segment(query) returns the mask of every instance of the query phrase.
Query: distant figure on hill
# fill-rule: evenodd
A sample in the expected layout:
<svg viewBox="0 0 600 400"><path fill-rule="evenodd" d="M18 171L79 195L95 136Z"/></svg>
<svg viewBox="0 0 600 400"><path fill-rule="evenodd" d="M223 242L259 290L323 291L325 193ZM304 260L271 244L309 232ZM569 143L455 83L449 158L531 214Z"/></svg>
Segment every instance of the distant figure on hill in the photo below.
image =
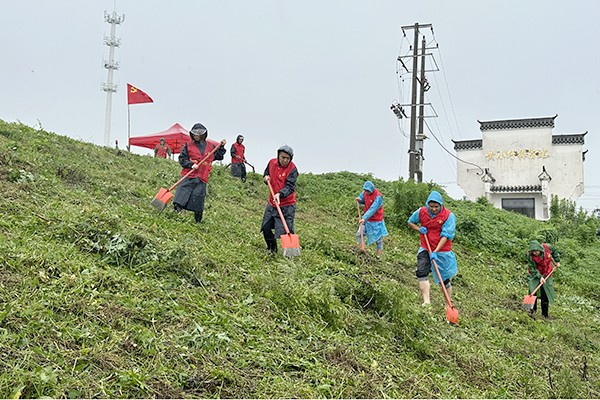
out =
<svg viewBox="0 0 600 400"><path fill-rule="evenodd" d="M357 232L357 238L359 245L365 236L367 240L366 245L376 243L376 257L381 256L383 249L383 237L388 235L384 219L383 197L381 193L376 189L371 181L366 181L363 186L363 191L355 200L360 204L364 205L364 214L359 219L359 228ZM361 230L363 238L361 240Z"/></svg>
<svg viewBox="0 0 600 400"><path fill-rule="evenodd" d="M154 153L155 157L163 158L167 158L171 156L171 150L169 146L167 146L164 138L160 138L160 143L156 145L154 149Z"/></svg>
<svg viewBox="0 0 600 400"><path fill-rule="evenodd" d="M444 206L441 194L436 191L432 191L426 201L425 206L418 209L410 216L407 222L410 227L420 232L420 246L418 250L416 274L423 301L423 306L430 305L430 291L429 274L432 270L435 283L440 284L437 274L434 272L431 260L435 260L449 297L452 293L451 279L457 272L457 263L455 255L452 250L452 241L455 235L456 223L456 216ZM431 249L430 255L425 237L427 236Z"/></svg>
<svg viewBox="0 0 600 400"><path fill-rule="evenodd" d="M533 314L537 311L537 298L541 297L541 311L544 318L549 318L549 303L553 302L555 298L555 293L553 283L553 277L546 278L553 269L560 267L560 255L554 246L544 243L540 244L537 240L532 240L529 244L529 249L527 253L528 267L528 281L529 293L536 296L536 300L530 313ZM531 292L541 283L543 284L536 294Z"/></svg>
<svg viewBox="0 0 600 400"><path fill-rule="evenodd" d="M286 233L279 215L276 208L277 203L280 207L290 233L294 233L294 224L296 201L296 183L298 175L298 171L292 160L294 154L291 147L284 145L277 150L277 158L270 159L263 175L263 179L265 183L270 182L275 194L274 198L270 193L261 225L261 229L269 252L273 254L277 253L277 244L276 239Z"/></svg>
<svg viewBox="0 0 600 400"><path fill-rule="evenodd" d="M236 142L232 144L230 151L231 157L231 174L232 176L241 178L242 183L246 181L246 176L247 174L245 164L246 160L245 155L245 146L242 144L244 140L244 136L240 134L236 137Z"/></svg>
<svg viewBox="0 0 600 400"><path fill-rule="evenodd" d="M179 155L179 163L182 168L180 175L183 176L191 170L194 170L178 187L173 200L175 212L179 212L183 209L191 211L194 211L195 221L198 223L202 222L206 189L213 160L223 160L226 150L225 148L226 140L222 139L220 143L212 141L207 141L208 132L205 126L197 122L190 132L190 140L185 143ZM217 148L212 154L209 153Z"/></svg>

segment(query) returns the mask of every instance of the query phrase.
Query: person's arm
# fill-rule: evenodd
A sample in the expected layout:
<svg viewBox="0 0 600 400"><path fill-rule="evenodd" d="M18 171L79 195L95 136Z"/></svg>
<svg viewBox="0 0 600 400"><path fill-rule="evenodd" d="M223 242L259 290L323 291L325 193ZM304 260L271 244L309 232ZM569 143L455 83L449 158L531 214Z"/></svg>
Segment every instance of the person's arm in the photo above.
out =
<svg viewBox="0 0 600 400"><path fill-rule="evenodd" d="M360 204L364 204L364 192L361 192L357 198L356 197L356 201Z"/></svg>
<svg viewBox="0 0 600 400"><path fill-rule="evenodd" d="M189 159L187 144L188 143L186 143L181 150L180 154L179 155L179 163L182 168L186 168L189 169L193 168L193 167L195 163Z"/></svg>
<svg viewBox="0 0 600 400"><path fill-rule="evenodd" d="M235 145L234 147L233 143L230 149L230 153L233 159L236 159L237 158L235 150Z"/></svg>
<svg viewBox="0 0 600 400"><path fill-rule="evenodd" d="M171 154L171 150L169 146L168 147L167 145L166 150L168 157L170 157L172 153Z"/></svg>
<svg viewBox="0 0 600 400"><path fill-rule="evenodd" d="M278 192L280 196L278 197L283 198L287 197L290 195L295 191L296 183L298 175L298 171L295 167L290 173L287 178L284 187Z"/></svg>
<svg viewBox="0 0 600 400"><path fill-rule="evenodd" d="M220 143L219 148L215 151L214 156L214 160L223 160L226 150L224 146L226 143L225 139L222 139Z"/></svg>
<svg viewBox="0 0 600 400"><path fill-rule="evenodd" d="M554 246L550 245L549 246L551 252L551 256L554 264L555 269L556 268L560 267L560 254L559 252Z"/></svg>
<svg viewBox="0 0 600 400"><path fill-rule="evenodd" d="M408 226L414 230L419 231L420 229L420 225L419 227L420 222L419 213L420 209L416 209L418 210L414 211L407 221Z"/></svg>
<svg viewBox="0 0 600 400"><path fill-rule="evenodd" d="M366 221L374 215L377 210L381 207L383 203L383 199L382 196L377 196L369 208L363 215L362 220Z"/></svg>

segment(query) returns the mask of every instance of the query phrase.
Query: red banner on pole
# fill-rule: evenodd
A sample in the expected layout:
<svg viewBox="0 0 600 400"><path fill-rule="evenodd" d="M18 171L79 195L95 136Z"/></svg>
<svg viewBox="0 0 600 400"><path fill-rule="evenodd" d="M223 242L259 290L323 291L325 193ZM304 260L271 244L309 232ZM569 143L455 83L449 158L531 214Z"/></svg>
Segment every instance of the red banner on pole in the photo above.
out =
<svg viewBox="0 0 600 400"><path fill-rule="evenodd" d="M148 94L132 85L128 83L127 86L127 98L128 104L151 103L154 101Z"/></svg>

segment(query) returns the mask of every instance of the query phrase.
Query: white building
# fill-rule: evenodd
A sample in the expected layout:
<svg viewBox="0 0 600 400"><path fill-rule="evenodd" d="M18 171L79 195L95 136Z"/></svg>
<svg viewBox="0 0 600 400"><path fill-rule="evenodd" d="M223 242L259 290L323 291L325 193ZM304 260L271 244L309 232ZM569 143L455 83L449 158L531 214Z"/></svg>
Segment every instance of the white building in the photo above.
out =
<svg viewBox="0 0 600 400"><path fill-rule="evenodd" d="M584 192L583 162L587 151L583 151L584 137L587 133L556 135L552 133L555 117L488 121L479 121L483 139L454 141L454 148L458 158L466 162L457 161L457 183L464 191L467 198L473 201L482 196L486 197L495 207L518 212L539 220L547 220L550 216L549 208L552 196L556 195L560 199L577 200Z"/></svg>

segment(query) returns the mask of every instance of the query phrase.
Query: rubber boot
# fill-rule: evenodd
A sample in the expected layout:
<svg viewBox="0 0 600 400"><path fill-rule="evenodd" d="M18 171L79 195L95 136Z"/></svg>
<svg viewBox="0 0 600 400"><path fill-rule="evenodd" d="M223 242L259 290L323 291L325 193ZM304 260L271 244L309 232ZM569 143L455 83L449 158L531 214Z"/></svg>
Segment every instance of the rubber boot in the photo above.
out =
<svg viewBox="0 0 600 400"><path fill-rule="evenodd" d="M197 223L202 223L203 213L204 212L200 211L194 213L195 221Z"/></svg>
<svg viewBox="0 0 600 400"><path fill-rule="evenodd" d="M272 254L276 254L277 252L277 244L276 239L268 239L270 240L266 240L267 246L267 250Z"/></svg>
<svg viewBox="0 0 600 400"><path fill-rule="evenodd" d="M547 318L549 317L548 310L549 312L549 302L541 302L542 317Z"/></svg>

